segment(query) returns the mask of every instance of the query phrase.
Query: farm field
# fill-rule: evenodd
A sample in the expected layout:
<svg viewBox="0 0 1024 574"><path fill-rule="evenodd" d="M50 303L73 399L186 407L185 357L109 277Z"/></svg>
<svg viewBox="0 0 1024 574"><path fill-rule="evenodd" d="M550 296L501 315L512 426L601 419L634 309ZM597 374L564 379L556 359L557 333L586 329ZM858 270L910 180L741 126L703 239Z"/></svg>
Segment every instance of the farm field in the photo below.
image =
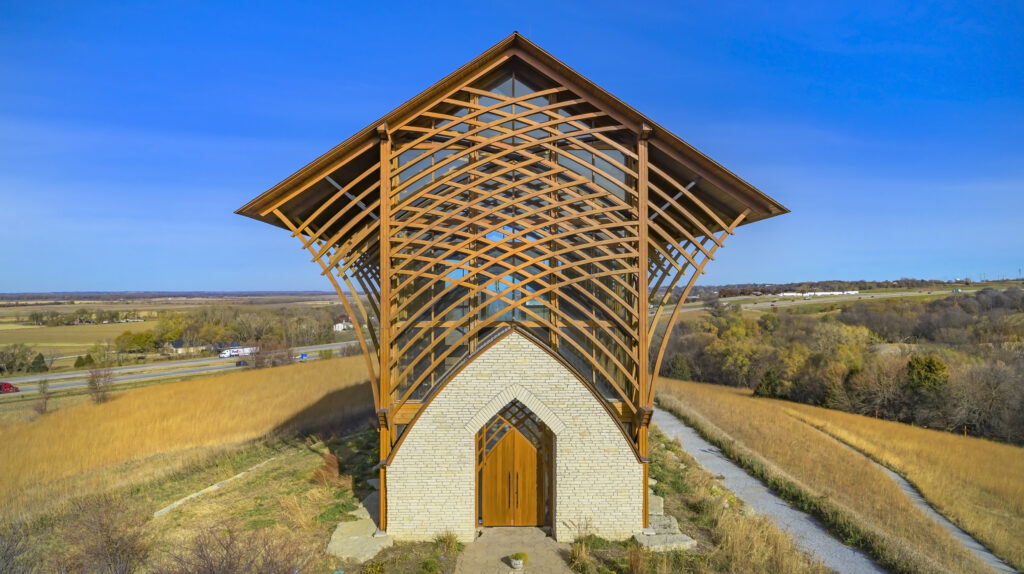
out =
<svg viewBox="0 0 1024 574"><path fill-rule="evenodd" d="M321 425L328 421L351 422L369 415L373 409L364 363L360 357L347 357L150 386L114 394L110 401L100 404L85 402L50 412L33 420L0 424L0 459L5 463L0 469L0 516L13 517L44 511L71 497L167 475L230 447L278 432L295 432Z"/></svg>
<svg viewBox="0 0 1024 574"><path fill-rule="evenodd" d="M115 300L84 297L65 300L32 300L4 301L0 306L0 324L20 320L26 320L29 314L35 312L49 313L47 312L70 313L82 307L98 311L139 311L142 316L168 310L189 310L213 304L228 305L244 305L258 308L275 307L292 304L309 305L320 305L336 303L337 297L332 293L301 295L292 295L281 294L247 295L224 294L205 296L129 297Z"/></svg>
<svg viewBox="0 0 1024 574"><path fill-rule="evenodd" d="M65 370L72 367L76 358L86 354L98 344L111 343L126 330L135 333L151 332L158 327L160 318L169 314L193 315L209 310L232 308L244 313L263 312L280 315L286 313L299 314L310 308L313 312L339 304L335 294L288 294L240 295L227 293L204 296L146 297L118 299L93 298L62 301L0 300L0 348L15 344L27 345L33 355L42 352L52 370ZM84 309L97 323L74 325L36 325L30 321L30 315L52 313L68 317ZM101 323L96 314L105 312L123 312L144 320L140 322L119 322ZM149 349L146 355L148 361L166 358L158 349ZM343 333L333 339L338 342L353 339L352 333ZM136 363L134 354L130 359Z"/></svg>
<svg viewBox="0 0 1024 574"><path fill-rule="evenodd" d="M891 570L922 571L987 572L987 568L941 527L916 508L893 481L864 456L844 446L831 437L788 413L793 403L752 397L750 391L716 385L682 382L663 378L659 380L659 399L663 407L683 415L702 430L736 444L741 456L763 460L768 474L805 492L808 503L830 514L831 528L844 531L841 536L869 551L879 562ZM988 472L1003 472L999 467L1008 457L987 462ZM834 411L804 407L826 418L833 416ZM1014 562L1009 548L993 549L1004 558ZM1014 507L1014 501L1005 500L1005 507Z"/></svg>
<svg viewBox="0 0 1024 574"><path fill-rule="evenodd" d="M27 326L7 324L0 327L0 347L17 343L25 344L46 355L54 353L62 356L85 354L90 347L107 339L112 340L129 329L136 332L151 328L153 323L134 323L89 324L51 327L43 326Z"/></svg>

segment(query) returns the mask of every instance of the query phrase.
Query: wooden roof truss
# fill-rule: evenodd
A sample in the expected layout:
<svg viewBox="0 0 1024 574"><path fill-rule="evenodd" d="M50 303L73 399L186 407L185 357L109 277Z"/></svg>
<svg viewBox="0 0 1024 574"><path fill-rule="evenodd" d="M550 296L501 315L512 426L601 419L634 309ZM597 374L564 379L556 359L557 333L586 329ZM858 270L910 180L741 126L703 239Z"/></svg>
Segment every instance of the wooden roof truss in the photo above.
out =
<svg viewBox="0 0 1024 574"><path fill-rule="evenodd" d="M641 460L647 461L647 431L654 400L654 376L664 358L665 330L674 323L689 291L723 242L744 220L782 213L785 209L720 168L700 168L707 159L565 67L516 34L452 76L251 203L239 212L288 228L336 289L348 315L366 330L354 330L371 376L381 432L381 457L385 467L412 423L442 386L474 355L513 327L535 340L573 371L604 404Z"/></svg>

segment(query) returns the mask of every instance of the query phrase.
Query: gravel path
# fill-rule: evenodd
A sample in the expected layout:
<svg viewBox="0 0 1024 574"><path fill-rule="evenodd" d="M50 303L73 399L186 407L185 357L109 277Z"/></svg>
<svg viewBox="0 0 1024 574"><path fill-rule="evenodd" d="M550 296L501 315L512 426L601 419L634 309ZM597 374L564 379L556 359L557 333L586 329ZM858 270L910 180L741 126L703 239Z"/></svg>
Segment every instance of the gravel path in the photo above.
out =
<svg viewBox="0 0 1024 574"><path fill-rule="evenodd" d="M986 548L969 534L961 529L933 508L918 490L912 484L897 473L860 452L851 446L821 430L816 429L845 448L866 458L873 464L888 475L900 488L913 504L948 531L957 540L989 567L997 572L1015 574L1017 571Z"/></svg>
<svg viewBox="0 0 1024 574"><path fill-rule="evenodd" d="M998 572L1015 573L1018 572L992 553L967 533L948 520L934 509L914 486L901 476L884 466L872 461L877 466L885 472L895 481L914 504L951 533L954 537L988 566Z"/></svg>
<svg viewBox="0 0 1024 574"><path fill-rule="evenodd" d="M759 481L747 474L744 470L727 459L718 448L709 443L671 414L661 410L656 410L652 419L664 433L670 437L679 439L684 449L704 467L714 474L722 477L724 485L756 512L771 517L779 526L787 531L802 550L818 558L829 568L841 573L885 573L861 551L846 546L831 536L817 520L794 508L778 497Z"/></svg>

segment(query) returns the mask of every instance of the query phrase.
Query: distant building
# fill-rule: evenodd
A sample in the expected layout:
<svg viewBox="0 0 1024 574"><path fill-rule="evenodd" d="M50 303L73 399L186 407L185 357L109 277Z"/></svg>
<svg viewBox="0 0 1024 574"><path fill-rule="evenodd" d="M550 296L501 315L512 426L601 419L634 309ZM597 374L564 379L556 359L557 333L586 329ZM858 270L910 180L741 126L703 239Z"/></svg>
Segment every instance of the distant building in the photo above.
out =
<svg viewBox="0 0 1024 574"><path fill-rule="evenodd" d="M333 331L338 332L342 332L353 328L352 323L346 322L342 322L336 323L333 327Z"/></svg>
<svg viewBox="0 0 1024 574"><path fill-rule="evenodd" d="M850 291L823 291L801 292L786 292L778 294L779 297L802 297L807 298L814 297L829 296L852 295L858 295L860 291L854 290Z"/></svg>
<svg viewBox="0 0 1024 574"><path fill-rule="evenodd" d="M172 354L185 355L197 354L206 350L206 347L202 345L189 345L182 339L178 339L165 344L164 350Z"/></svg>

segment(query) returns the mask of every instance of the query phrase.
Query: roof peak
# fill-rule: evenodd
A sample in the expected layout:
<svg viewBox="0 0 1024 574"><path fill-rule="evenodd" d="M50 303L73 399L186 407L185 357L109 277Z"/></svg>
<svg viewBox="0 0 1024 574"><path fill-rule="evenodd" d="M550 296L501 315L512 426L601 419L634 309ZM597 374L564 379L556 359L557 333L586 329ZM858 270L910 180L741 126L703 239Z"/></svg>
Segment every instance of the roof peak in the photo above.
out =
<svg viewBox="0 0 1024 574"><path fill-rule="evenodd" d="M506 61L509 52L513 52L517 59L560 84L588 98L636 133L641 134L646 126L650 130L649 139L709 183L751 208L750 222L788 212L786 208L728 170L668 130L662 127L541 48L515 29L512 33L442 79L363 129L239 209L236 213L277 224L267 207L321 179L350 154L362 148L368 138L378 138L377 130L382 124L395 125L427 109L448 93L485 72L496 69Z"/></svg>

